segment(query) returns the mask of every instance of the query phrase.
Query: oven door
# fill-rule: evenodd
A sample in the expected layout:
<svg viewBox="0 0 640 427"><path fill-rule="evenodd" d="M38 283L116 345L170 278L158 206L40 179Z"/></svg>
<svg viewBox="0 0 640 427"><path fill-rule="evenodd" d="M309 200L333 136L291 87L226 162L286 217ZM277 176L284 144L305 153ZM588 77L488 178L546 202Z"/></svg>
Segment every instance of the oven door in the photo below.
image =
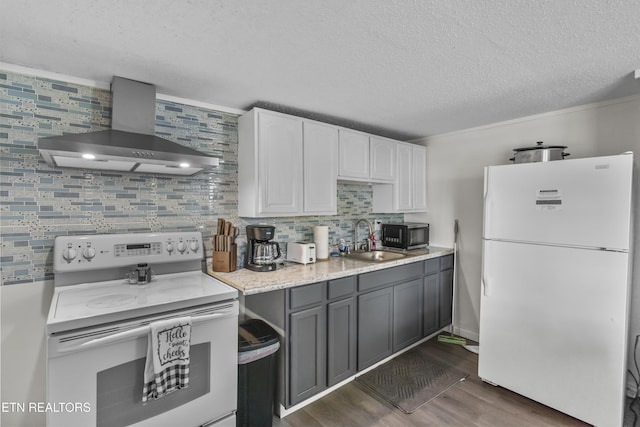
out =
<svg viewBox="0 0 640 427"><path fill-rule="evenodd" d="M235 412L237 405L237 345L238 301L229 301L221 304L202 306L189 310L182 310L148 318L51 335L47 340L47 426L158 426L162 425L197 426L213 423L217 426L235 425ZM192 316L189 386L159 399L142 404L143 375L145 366L150 322L181 316Z"/></svg>

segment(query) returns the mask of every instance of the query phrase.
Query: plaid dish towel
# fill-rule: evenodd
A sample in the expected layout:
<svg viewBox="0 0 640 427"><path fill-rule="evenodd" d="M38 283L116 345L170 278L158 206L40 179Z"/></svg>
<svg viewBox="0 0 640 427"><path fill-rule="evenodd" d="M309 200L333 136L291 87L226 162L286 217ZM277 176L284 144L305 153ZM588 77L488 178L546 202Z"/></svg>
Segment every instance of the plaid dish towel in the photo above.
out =
<svg viewBox="0 0 640 427"><path fill-rule="evenodd" d="M158 399L174 391L187 387L189 383L191 320L190 316L155 322L150 325L150 330L144 376L142 403L144 404L150 399Z"/></svg>

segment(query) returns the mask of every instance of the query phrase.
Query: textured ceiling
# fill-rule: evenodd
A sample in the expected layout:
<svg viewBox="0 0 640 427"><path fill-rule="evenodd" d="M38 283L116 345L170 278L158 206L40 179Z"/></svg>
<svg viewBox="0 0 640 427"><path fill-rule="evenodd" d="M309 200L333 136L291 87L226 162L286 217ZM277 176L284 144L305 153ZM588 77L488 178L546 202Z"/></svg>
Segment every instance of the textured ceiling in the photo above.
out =
<svg viewBox="0 0 640 427"><path fill-rule="evenodd" d="M432 135L623 96L640 93L640 79L634 79L633 71L640 68L640 6L636 0L438 0L235 0L102 0L0 0L0 61L103 82L117 75L155 84L159 93L239 109L261 104L403 139Z"/></svg>

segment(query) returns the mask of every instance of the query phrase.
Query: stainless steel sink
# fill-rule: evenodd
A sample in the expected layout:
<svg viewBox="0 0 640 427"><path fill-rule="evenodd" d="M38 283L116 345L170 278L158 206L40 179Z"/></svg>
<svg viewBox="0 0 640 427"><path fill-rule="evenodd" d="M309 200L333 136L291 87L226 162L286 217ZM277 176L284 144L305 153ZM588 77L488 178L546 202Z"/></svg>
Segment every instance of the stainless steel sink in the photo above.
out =
<svg viewBox="0 0 640 427"><path fill-rule="evenodd" d="M401 253L379 250L374 251L366 252L354 252L350 253L347 257L363 261L372 262L382 262L395 260L406 257L406 255Z"/></svg>

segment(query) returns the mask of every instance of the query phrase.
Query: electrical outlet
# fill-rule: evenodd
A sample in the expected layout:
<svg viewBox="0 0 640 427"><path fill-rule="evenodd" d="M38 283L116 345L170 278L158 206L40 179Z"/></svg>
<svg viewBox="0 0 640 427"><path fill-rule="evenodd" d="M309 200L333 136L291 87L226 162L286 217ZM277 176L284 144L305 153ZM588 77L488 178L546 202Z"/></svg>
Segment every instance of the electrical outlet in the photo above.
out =
<svg viewBox="0 0 640 427"><path fill-rule="evenodd" d="M380 232L382 228L382 220L378 219L375 219L374 222L374 232Z"/></svg>

